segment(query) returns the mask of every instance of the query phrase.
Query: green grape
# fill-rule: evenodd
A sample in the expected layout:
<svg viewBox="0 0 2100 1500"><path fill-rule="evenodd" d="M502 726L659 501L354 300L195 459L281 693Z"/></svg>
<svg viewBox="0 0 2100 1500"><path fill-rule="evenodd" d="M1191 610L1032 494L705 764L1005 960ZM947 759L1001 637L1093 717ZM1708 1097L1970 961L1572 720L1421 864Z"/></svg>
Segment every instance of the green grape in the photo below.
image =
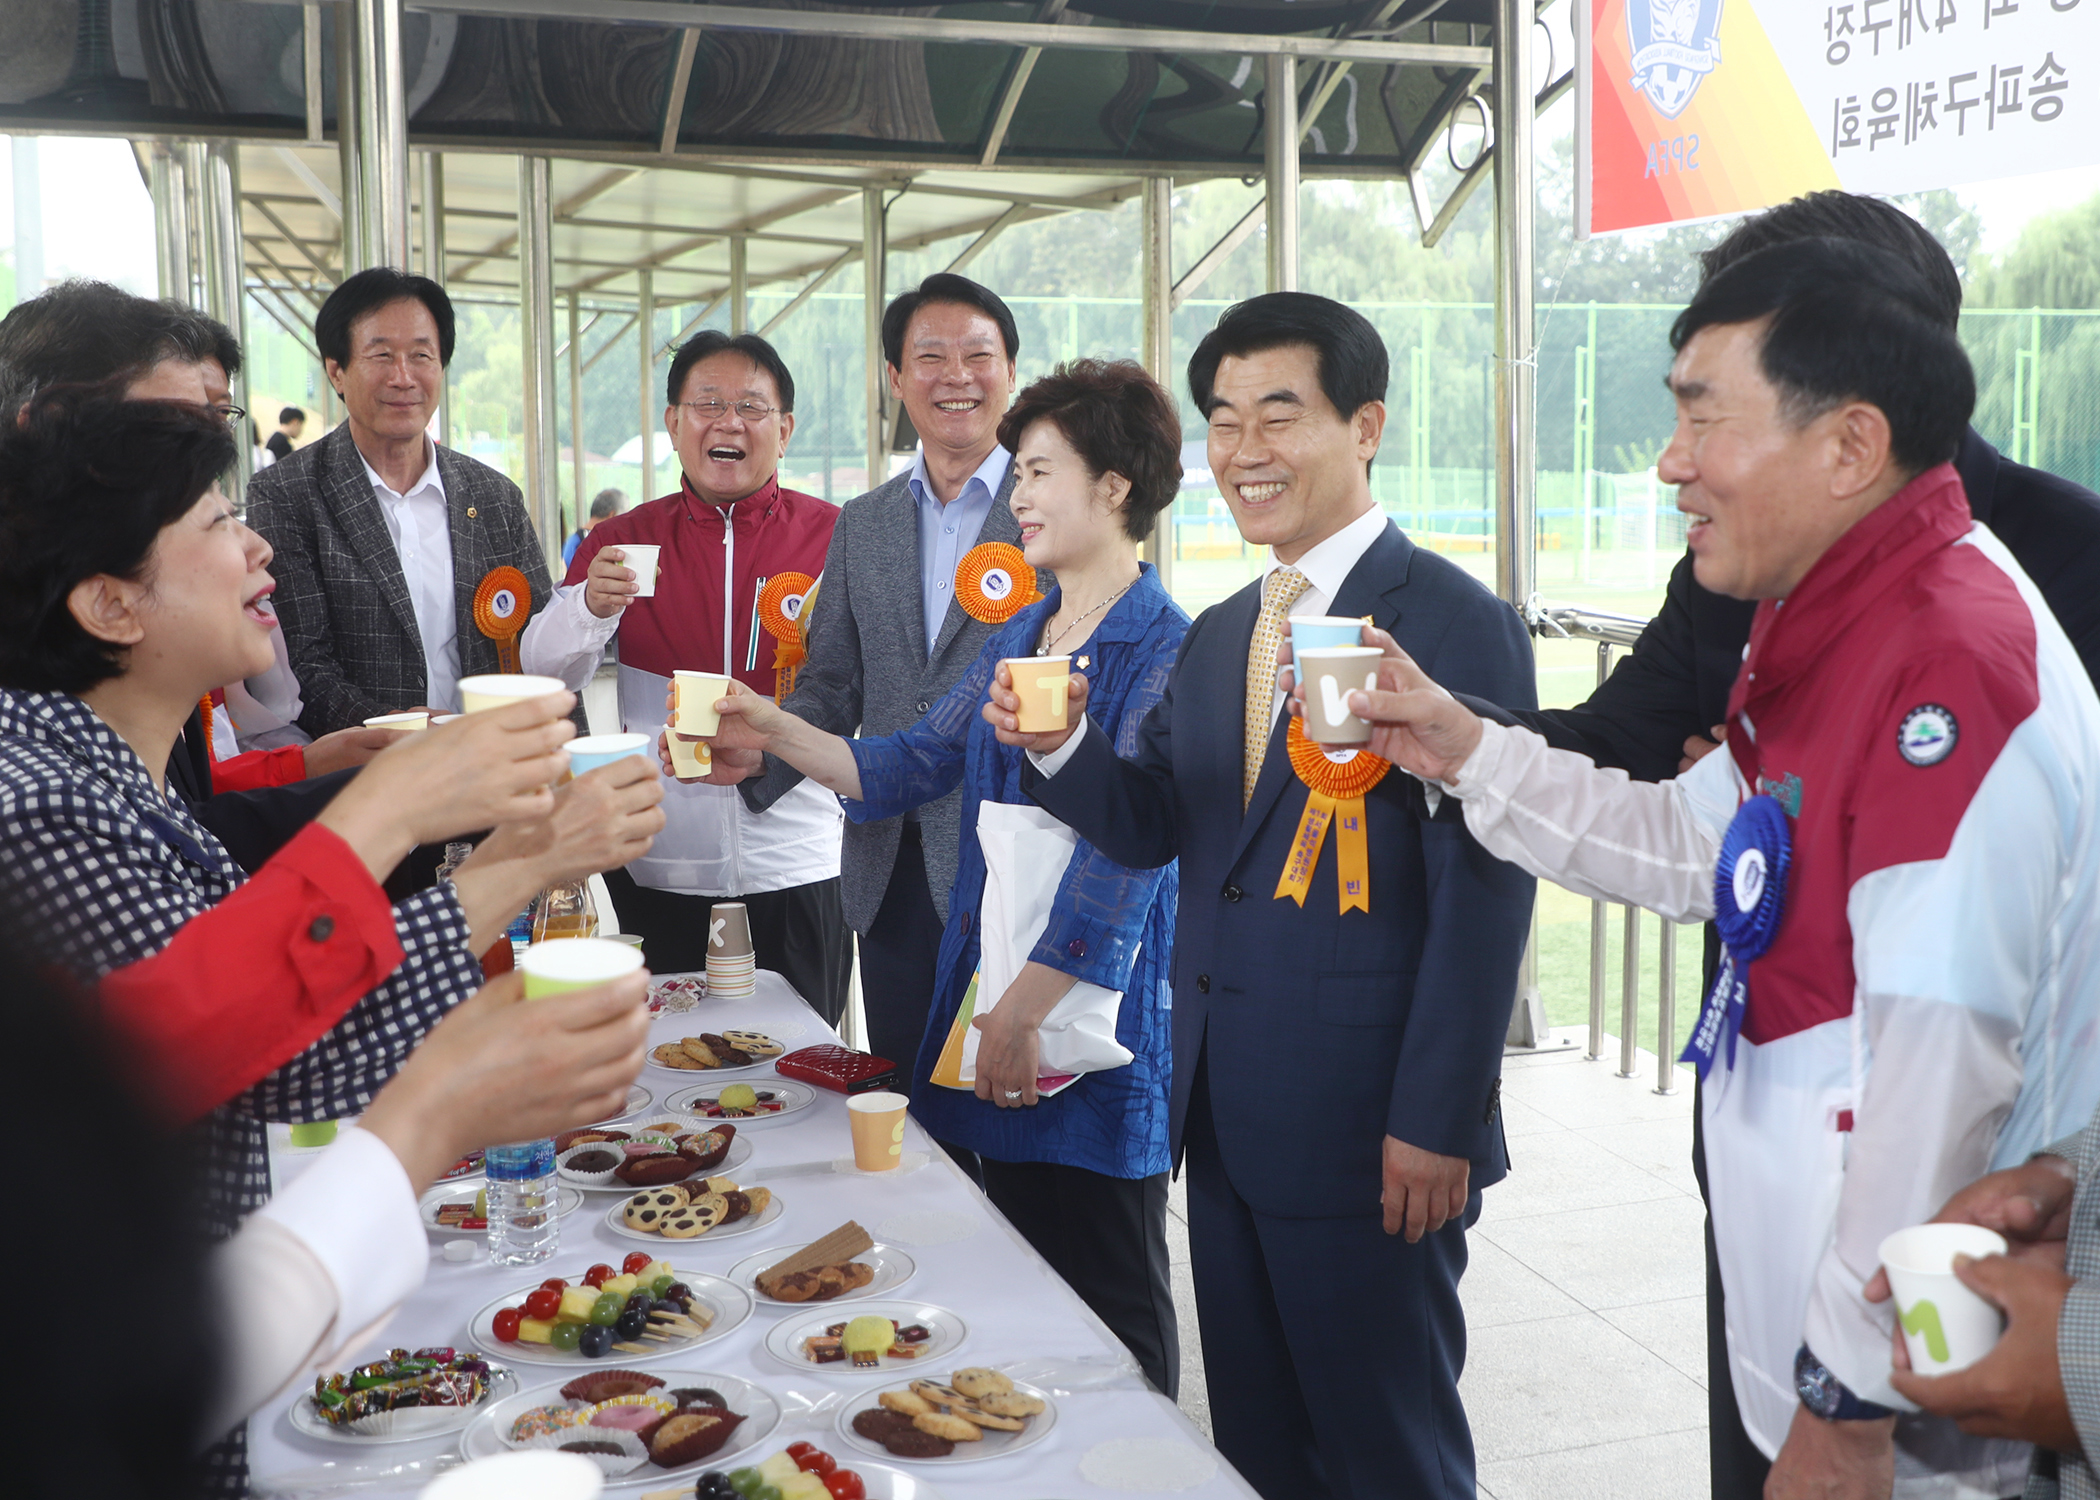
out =
<svg viewBox="0 0 2100 1500"><path fill-rule="evenodd" d="M568 1352L575 1352L579 1346L583 1325L575 1323L558 1323L551 1329L549 1342L553 1348Z"/></svg>

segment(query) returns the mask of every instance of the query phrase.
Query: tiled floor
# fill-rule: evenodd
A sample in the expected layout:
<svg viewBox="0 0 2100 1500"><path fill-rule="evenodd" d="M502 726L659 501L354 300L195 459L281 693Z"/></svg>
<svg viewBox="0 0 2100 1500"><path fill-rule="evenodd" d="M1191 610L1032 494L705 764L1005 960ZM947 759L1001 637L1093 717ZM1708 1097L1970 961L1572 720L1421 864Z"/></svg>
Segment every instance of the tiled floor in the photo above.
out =
<svg viewBox="0 0 2100 1500"><path fill-rule="evenodd" d="M1598 1062L1585 1061L1582 1048L1506 1060L1503 1097L1514 1170L1488 1193L1461 1290L1469 1321L1469 1355L1462 1387L1476 1442L1481 1495L1491 1500L1702 1500L1708 1494L1701 1207L1690 1168L1692 1075L1679 1068L1673 1095L1655 1095L1655 1058L1641 1052L1634 1079L1618 1078L1615 1039ZM1208 1433L1209 1418L1189 1275L1183 1188L1175 1185L1169 1229L1184 1344L1181 1407Z"/></svg>

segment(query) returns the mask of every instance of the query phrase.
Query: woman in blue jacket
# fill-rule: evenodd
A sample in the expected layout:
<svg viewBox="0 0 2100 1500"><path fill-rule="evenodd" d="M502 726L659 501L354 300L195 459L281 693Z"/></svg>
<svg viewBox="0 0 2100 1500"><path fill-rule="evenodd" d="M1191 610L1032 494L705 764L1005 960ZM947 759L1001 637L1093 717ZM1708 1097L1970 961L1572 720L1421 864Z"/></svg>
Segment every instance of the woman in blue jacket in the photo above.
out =
<svg viewBox="0 0 2100 1500"><path fill-rule="evenodd" d="M991 1008L979 997L975 1093L929 1081L979 964L978 927L987 869L975 828L981 802L1021 804L1023 752L1000 745L978 711L1001 659L1069 653L1088 680L1087 711L1124 754L1134 751L1139 723L1161 696L1188 621L1136 550L1180 485L1180 423L1171 397L1134 362L1074 361L1024 389L1000 426L999 440L1016 455L1012 506L1028 563L1056 574L1058 588L1016 615L990 640L969 672L916 725L887 737L847 739L816 729L734 682L716 747L767 750L840 794L850 819L888 819L964 785L961 850L936 972L941 976L913 1071L912 1112L937 1139L978 1153L988 1196L1131 1350L1153 1385L1173 1396L1180 1363L1166 1247L1170 1027L1168 979L1178 882L1175 867L1141 871L1114 864L1082 839L1068 862L1047 926L1020 975ZM1134 1055L1129 1065L1089 1074L1055 1096L1037 1096L1037 1027L1076 980L1122 991L1115 1038Z"/></svg>

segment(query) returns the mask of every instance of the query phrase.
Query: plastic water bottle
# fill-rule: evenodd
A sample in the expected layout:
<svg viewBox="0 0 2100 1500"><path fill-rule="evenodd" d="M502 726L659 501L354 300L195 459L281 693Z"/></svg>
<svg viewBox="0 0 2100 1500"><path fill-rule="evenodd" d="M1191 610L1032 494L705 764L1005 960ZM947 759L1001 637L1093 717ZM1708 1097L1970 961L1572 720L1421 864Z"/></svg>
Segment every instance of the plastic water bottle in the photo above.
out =
<svg viewBox="0 0 2100 1500"><path fill-rule="evenodd" d="M485 1155L485 1174L487 1183L490 1263L517 1267L542 1262L556 1253L559 1237L554 1140L541 1140L487 1148Z"/></svg>

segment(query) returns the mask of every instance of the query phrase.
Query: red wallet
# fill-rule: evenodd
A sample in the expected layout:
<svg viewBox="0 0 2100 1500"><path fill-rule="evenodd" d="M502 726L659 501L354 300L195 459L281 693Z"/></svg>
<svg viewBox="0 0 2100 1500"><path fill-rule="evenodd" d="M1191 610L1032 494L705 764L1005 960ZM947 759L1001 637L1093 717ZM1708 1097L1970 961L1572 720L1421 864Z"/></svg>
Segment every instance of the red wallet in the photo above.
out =
<svg viewBox="0 0 2100 1500"><path fill-rule="evenodd" d="M821 1044L801 1048L780 1057L775 1062L776 1071L782 1076L850 1095L897 1088L900 1080L897 1065L889 1059L831 1044Z"/></svg>

